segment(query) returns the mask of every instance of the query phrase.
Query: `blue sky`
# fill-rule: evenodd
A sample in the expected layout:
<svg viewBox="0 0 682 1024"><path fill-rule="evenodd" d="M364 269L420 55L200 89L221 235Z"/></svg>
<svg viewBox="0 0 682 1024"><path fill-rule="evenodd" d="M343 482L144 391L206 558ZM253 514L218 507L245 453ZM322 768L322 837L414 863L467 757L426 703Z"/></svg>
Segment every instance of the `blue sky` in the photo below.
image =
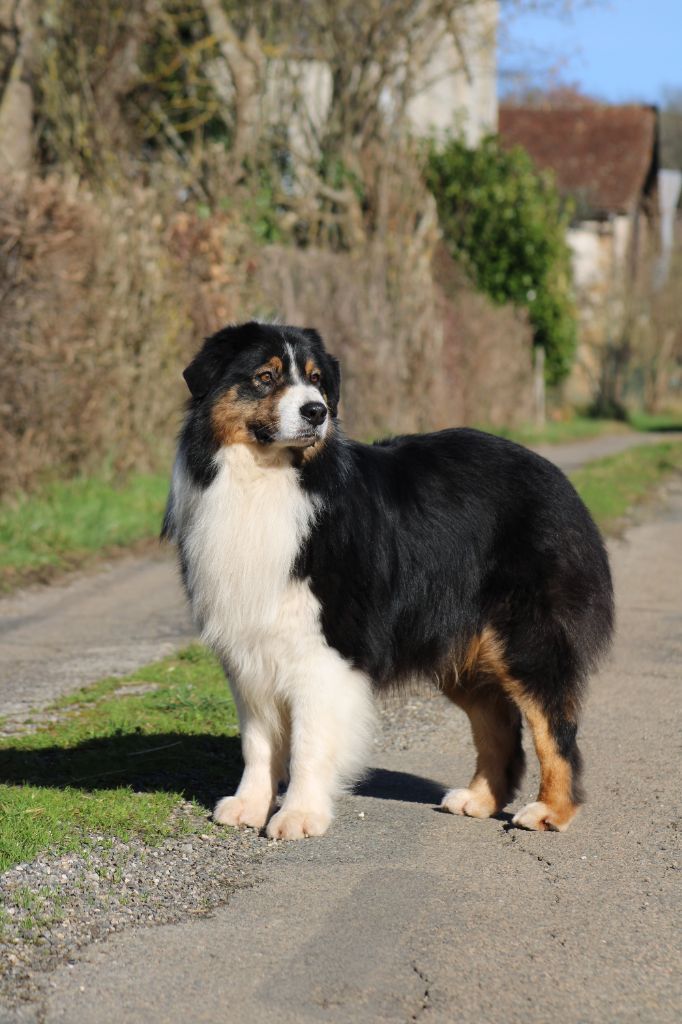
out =
<svg viewBox="0 0 682 1024"><path fill-rule="evenodd" d="M527 71L532 75L557 66L561 81L579 84L585 92L612 102L634 101L652 103L660 102L665 86L682 90L682 0L594 0L590 5L576 1L573 14L564 17L529 13L513 16L503 15L500 60L501 68ZM500 85L503 92L507 78L503 74Z"/></svg>

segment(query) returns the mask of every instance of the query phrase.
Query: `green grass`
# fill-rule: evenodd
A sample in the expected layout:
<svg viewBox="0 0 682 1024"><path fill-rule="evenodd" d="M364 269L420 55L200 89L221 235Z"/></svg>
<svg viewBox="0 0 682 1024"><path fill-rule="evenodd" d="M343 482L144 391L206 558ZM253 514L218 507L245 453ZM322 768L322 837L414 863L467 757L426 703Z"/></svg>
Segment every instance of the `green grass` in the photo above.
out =
<svg viewBox="0 0 682 1024"><path fill-rule="evenodd" d="M633 428L639 431L647 432L652 431L678 431L682 432L682 411L676 412L667 412L654 414L643 412L633 412L629 414L628 421Z"/></svg>
<svg viewBox="0 0 682 1024"><path fill-rule="evenodd" d="M160 841L175 828L170 815L181 799L195 800L199 808L210 808L216 798L230 791L236 784L240 762L236 711L220 666L203 648L194 645L174 657L148 666L123 679L105 680L56 702L51 710L59 717L30 734L0 739L0 871L20 861L29 861L46 847L60 853L81 848L94 835L128 838L137 835L152 843Z"/></svg>
<svg viewBox="0 0 682 1024"><path fill-rule="evenodd" d="M542 428L529 423L516 427L501 427L481 426L483 430L526 445L553 444L584 440L603 435L628 433L631 428L621 421L595 418L583 416L575 416L568 420L550 421Z"/></svg>
<svg viewBox="0 0 682 1024"><path fill-rule="evenodd" d="M19 496L0 505L0 590L26 581L48 578L56 572L81 565L96 553L130 546L141 540L158 536L168 489L168 474L134 474L121 484L113 483L102 475L51 483L30 496Z"/></svg>
<svg viewBox="0 0 682 1024"><path fill-rule="evenodd" d="M663 442L634 448L614 456L608 457L589 464L572 474L571 479L601 529L606 532L613 530L629 509L643 501L664 478L675 472L682 472L682 442Z"/></svg>

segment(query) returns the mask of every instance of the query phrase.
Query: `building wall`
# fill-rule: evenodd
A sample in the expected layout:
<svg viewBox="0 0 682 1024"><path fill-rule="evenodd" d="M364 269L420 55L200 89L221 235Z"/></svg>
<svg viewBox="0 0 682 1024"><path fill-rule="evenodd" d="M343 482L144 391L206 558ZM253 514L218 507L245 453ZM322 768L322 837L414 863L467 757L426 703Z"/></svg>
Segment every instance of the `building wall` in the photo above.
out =
<svg viewBox="0 0 682 1024"><path fill-rule="evenodd" d="M415 134L445 136L450 133L463 136L469 145L476 145L484 135L497 130L498 118L496 45L499 14L499 0L482 0L459 14L455 38L446 32L443 23L434 26L434 48L432 58L417 88L417 93L408 106L408 118Z"/></svg>
<svg viewBox="0 0 682 1024"><path fill-rule="evenodd" d="M587 405L593 399L599 375L603 349L622 320L625 291L631 270L629 263L634 234L634 216L625 214L614 215L607 221L583 221L568 230L567 239L572 255L572 266L579 325L578 349L573 369L564 389L566 401L576 405Z"/></svg>
<svg viewBox="0 0 682 1024"><path fill-rule="evenodd" d="M456 39L441 21L434 24L431 55L427 66L416 83L416 94L407 107L408 124L416 136L434 135L444 137L449 134L462 135L471 146L477 144L484 135L496 131L498 120L496 50L499 0L480 0L457 15ZM324 62L315 60L291 61L275 58L268 61L264 102L265 117L274 124L287 123L292 151L309 156L317 153L317 139L327 117L332 95L331 71ZM386 93L386 111L390 115L391 99L389 88Z"/></svg>
<svg viewBox="0 0 682 1024"><path fill-rule="evenodd" d="M568 230L567 239L572 255L572 266L574 282L580 298L589 296L594 292L598 297L609 286L616 272L624 266L632 236L632 219L626 215L617 215L606 221L584 221Z"/></svg>

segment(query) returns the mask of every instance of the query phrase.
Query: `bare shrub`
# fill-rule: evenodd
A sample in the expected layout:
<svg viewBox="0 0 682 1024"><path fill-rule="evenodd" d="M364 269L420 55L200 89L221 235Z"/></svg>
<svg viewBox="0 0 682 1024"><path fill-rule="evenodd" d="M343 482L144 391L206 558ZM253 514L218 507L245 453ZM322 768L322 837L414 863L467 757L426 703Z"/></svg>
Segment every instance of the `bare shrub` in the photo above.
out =
<svg viewBox="0 0 682 1024"><path fill-rule="evenodd" d="M235 272L219 238L230 234L224 219L209 224L181 214L166 218L158 192L133 188L129 195L94 195L50 179L33 181L26 191L4 188L0 200L0 312L3 329L4 372L0 380L0 486L3 491L31 485L45 475L70 474L109 462L114 472L154 466L165 454L158 450L175 432L183 389L180 372L199 335L240 313L228 300L240 287L230 287ZM233 256L240 249L231 237Z"/></svg>
<svg viewBox="0 0 682 1024"><path fill-rule="evenodd" d="M529 421L533 414L532 353L532 331L526 313L510 305L497 307L482 293L475 290L460 267L452 259L442 245L438 250L434 262L434 272L440 294L439 306L444 326L444 367L453 395L453 407L456 411L457 421L466 424L513 425Z"/></svg>
<svg viewBox="0 0 682 1024"><path fill-rule="evenodd" d="M532 417L531 331L523 314L506 307L496 307L469 284L443 249L438 251L438 285L434 281L430 266L414 264L410 252L395 253L377 241L363 255L337 254L316 250L296 250L274 247L262 251L257 274L258 285L269 298L271 311L288 321L313 325L320 329L332 351L340 358L344 377L342 415L349 432L360 437L473 423L514 424Z"/></svg>
<svg viewBox="0 0 682 1024"><path fill-rule="evenodd" d="M0 191L0 317L3 327L3 373L0 379L0 490L32 487L44 477L91 471L108 463L113 473L167 465L185 391L180 372L202 337L231 321L268 315L319 328L342 362L345 380L343 414L349 432L364 439L383 433L429 429L466 422L513 422L528 416L530 397L530 333L509 309L495 309L456 273L443 252L438 259L438 281L434 279L433 262L437 234L426 209L410 220L394 194L381 216L382 226L364 250L338 253L281 246L257 247L236 214L215 213L208 217L177 209L177 199L157 188L131 188L128 194L94 194L54 178Z"/></svg>

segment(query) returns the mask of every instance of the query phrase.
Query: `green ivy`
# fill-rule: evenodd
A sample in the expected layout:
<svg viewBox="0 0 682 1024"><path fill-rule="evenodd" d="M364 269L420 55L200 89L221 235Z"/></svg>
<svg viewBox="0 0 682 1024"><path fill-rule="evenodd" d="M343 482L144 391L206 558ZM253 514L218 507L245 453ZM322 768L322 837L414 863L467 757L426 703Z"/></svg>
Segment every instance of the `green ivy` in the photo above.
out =
<svg viewBox="0 0 682 1024"><path fill-rule="evenodd" d="M528 309L536 343L546 349L546 372L548 383L557 383L569 372L576 347L576 320L571 293L570 254L565 237L571 211L565 207L550 175L538 172L524 149L504 150L496 136L489 136L475 150L452 138L445 145L429 144L426 165L426 181L436 199L441 227L451 255L465 266L477 285L499 303L511 302Z"/></svg>

